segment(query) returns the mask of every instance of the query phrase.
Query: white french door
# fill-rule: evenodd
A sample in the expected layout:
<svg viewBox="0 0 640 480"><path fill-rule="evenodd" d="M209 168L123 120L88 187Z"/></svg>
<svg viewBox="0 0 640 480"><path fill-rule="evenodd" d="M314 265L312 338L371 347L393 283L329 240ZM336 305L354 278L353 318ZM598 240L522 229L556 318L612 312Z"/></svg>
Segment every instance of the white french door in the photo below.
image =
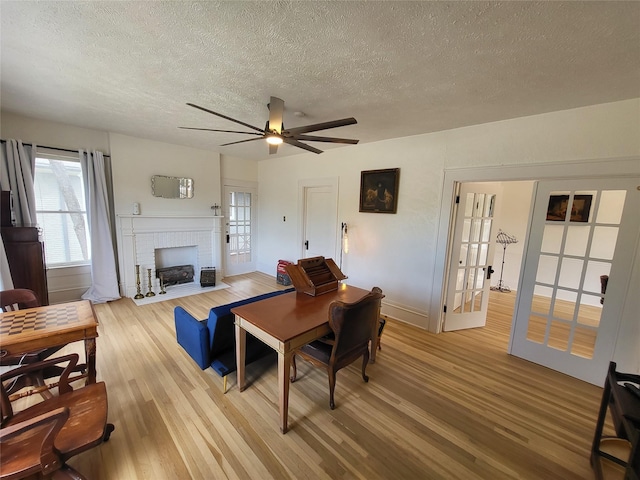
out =
<svg viewBox="0 0 640 480"><path fill-rule="evenodd" d="M516 302L516 315L510 348L512 354L597 385L602 385L609 362L612 358L632 265L629 255L634 252L640 225L640 194L637 190L640 180L636 178L542 181L537 186L531 225L521 282Z"/></svg>
<svg viewBox="0 0 640 480"><path fill-rule="evenodd" d="M256 192L254 188L243 186L231 186L225 185L224 189L225 229L224 236L225 254L225 275L230 276L256 271L256 264L254 252L254 228L256 205Z"/></svg>
<svg viewBox="0 0 640 480"><path fill-rule="evenodd" d="M495 244L492 240L496 196L493 184L463 184L460 187L457 204L448 280L443 331L450 331L484 326L486 322L490 286L493 269L490 264L493 260Z"/></svg>

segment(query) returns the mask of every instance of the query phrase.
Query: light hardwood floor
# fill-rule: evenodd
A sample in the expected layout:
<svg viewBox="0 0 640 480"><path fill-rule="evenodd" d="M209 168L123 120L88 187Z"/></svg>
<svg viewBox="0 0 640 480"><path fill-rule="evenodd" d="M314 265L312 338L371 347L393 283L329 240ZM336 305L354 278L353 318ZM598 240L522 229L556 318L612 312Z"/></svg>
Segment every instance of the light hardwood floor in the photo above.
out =
<svg viewBox="0 0 640 480"><path fill-rule="evenodd" d="M229 377L229 392L222 394L222 379L209 369L202 372L174 340L173 307L180 304L197 316L204 319L210 307L279 288L274 278L260 273L224 279L232 288L139 307L128 298L95 307L100 321L97 355L98 378L108 383L109 419L116 427L110 441L69 461L90 479L314 479L319 478L414 479L592 479L589 452L602 389L506 354L514 294L495 293L486 328L436 335L389 319L376 363L368 367L369 383L363 383L356 364L338 372L335 410L329 410L327 373L299 361L299 380L291 386L289 414L290 431L282 436L278 427L277 369L275 362L254 363L247 368L248 387L242 394L235 385L235 373Z"/></svg>

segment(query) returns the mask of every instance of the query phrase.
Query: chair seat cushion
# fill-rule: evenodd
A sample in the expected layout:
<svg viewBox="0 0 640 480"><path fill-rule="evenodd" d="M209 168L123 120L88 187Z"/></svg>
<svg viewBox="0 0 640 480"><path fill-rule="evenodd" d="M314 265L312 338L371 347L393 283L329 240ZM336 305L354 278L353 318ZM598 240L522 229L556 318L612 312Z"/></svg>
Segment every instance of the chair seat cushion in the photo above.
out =
<svg viewBox="0 0 640 480"><path fill-rule="evenodd" d="M20 422L62 407L69 407L69 418L55 439L54 444L65 459L101 443L104 435L107 422L107 396L105 382L91 384L68 393L48 399L19 412L9 419L3 427L14 425Z"/></svg>
<svg viewBox="0 0 640 480"><path fill-rule="evenodd" d="M300 352L318 360L323 363L328 363L331 356L333 345L320 341L314 341L308 344L307 344L300 348Z"/></svg>

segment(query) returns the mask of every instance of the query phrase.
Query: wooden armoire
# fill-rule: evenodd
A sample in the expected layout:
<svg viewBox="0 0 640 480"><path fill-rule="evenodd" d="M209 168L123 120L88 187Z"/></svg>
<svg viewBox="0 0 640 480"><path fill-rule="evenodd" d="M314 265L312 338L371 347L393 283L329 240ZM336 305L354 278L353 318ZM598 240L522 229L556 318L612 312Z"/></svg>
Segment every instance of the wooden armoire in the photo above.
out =
<svg viewBox="0 0 640 480"><path fill-rule="evenodd" d="M44 254L44 243L40 241L38 229L33 227L2 226L1 233L13 282L15 288L25 288L33 290L36 294L42 305L49 305L45 259Z"/></svg>

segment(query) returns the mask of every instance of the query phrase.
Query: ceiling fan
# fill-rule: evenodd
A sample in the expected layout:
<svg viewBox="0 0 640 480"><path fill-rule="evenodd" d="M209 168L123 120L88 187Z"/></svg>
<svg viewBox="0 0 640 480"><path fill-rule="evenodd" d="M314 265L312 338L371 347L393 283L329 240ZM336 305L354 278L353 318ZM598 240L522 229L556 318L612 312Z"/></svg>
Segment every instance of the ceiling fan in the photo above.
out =
<svg viewBox="0 0 640 480"><path fill-rule="evenodd" d="M259 128L192 103L187 103L187 105L255 130L250 132L189 127L178 127L185 129L254 135L256 137L243 140L227 143L220 146L225 146L264 139L269 143L269 154L277 154L278 144L285 143L318 154L323 151L301 142L303 141L352 144L357 144L360 140L307 135L307 133L350 125L358 123L354 117L285 129L283 123L284 100L272 96L268 105L269 117L264 129Z"/></svg>

